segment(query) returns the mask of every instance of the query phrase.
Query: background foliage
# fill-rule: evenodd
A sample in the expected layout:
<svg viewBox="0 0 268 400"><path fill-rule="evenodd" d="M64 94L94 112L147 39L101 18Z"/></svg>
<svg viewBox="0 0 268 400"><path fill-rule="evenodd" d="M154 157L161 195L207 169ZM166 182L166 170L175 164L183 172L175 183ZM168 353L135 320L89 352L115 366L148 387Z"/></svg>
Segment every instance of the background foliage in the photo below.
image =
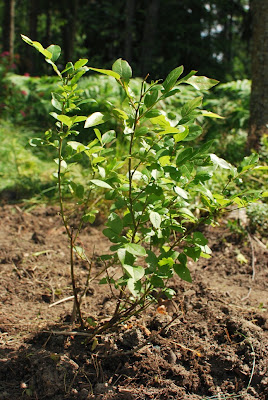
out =
<svg viewBox="0 0 268 400"><path fill-rule="evenodd" d="M58 44L63 48L64 63L85 56L90 60L91 65L109 67L115 59L121 57L127 59L132 65L136 76L145 76L149 71L153 79L164 76L177 65L184 64L186 70L198 69L199 73L221 80L239 79L249 77L250 63L248 51L250 35L250 16L248 0L185 0L181 2L174 0L153 0L146 2L139 0L114 1L104 0L64 0L53 1L49 0L16 0L15 15L15 52L21 56L17 63L21 73L39 74L45 71L39 55L33 54L18 40L19 34L23 33L47 46L53 42ZM1 2L0 9L1 29L4 47L6 27L5 9L10 1Z"/></svg>

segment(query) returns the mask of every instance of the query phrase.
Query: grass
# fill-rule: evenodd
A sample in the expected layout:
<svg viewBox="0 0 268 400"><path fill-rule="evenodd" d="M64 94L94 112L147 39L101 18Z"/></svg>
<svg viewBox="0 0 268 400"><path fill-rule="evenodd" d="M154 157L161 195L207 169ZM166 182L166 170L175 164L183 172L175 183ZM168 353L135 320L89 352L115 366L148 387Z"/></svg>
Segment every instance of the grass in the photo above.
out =
<svg viewBox="0 0 268 400"><path fill-rule="evenodd" d="M51 175L55 168L50 156L42 151L42 153L29 145L29 140L38 133L26 127L16 126L5 120L0 120L0 139L1 143L0 152L0 192L3 199L10 201L32 197L41 196L43 192L48 194L55 184L51 177Z"/></svg>

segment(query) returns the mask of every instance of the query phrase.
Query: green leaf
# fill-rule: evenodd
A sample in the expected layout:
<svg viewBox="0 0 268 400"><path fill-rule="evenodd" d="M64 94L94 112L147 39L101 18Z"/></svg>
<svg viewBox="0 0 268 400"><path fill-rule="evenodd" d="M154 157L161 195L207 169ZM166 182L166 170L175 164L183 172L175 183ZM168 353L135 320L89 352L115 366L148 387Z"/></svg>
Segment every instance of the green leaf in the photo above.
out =
<svg viewBox="0 0 268 400"><path fill-rule="evenodd" d="M183 164L185 164L185 162L191 159L193 155L193 149L191 148L186 148L178 154L176 161L176 165L179 166Z"/></svg>
<svg viewBox="0 0 268 400"><path fill-rule="evenodd" d="M88 69L87 67L83 67L83 70L81 70L75 73L75 74L71 81L71 85L74 86L81 77L86 73Z"/></svg>
<svg viewBox="0 0 268 400"><path fill-rule="evenodd" d="M135 135L137 137L145 136L148 132L149 131L148 127L142 126L141 128L140 126L137 130L136 128Z"/></svg>
<svg viewBox="0 0 268 400"><path fill-rule="evenodd" d="M211 162L212 160L213 164L219 166L224 169L228 169L231 170L232 168L232 167L229 163L224 160L225 159L220 158L214 154L210 154Z"/></svg>
<svg viewBox="0 0 268 400"><path fill-rule="evenodd" d="M156 102L158 98L158 92L157 90L153 90L152 92L146 94L146 95L144 99L144 103L147 108L148 108L154 105Z"/></svg>
<svg viewBox="0 0 268 400"><path fill-rule="evenodd" d="M95 165L100 163L106 160L106 159L107 158L103 157L99 156L101 157L97 157L92 160L92 165Z"/></svg>
<svg viewBox="0 0 268 400"><path fill-rule="evenodd" d="M120 80L120 74L114 71L105 69L101 69L89 67L89 69L100 73L106 75L114 77L116 80Z"/></svg>
<svg viewBox="0 0 268 400"><path fill-rule="evenodd" d="M175 85L178 79L182 73L184 68L182 67L184 66L179 66L170 72L167 77L163 83L164 91L164 93L169 92Z"/></svg>
<svg viewBox="0 0 268 400"><path fill-rule="evenodd" d="M191 125L187 128L189 128L189 132L187 136L187 137L184 138L184 141L190 141L194 140L201 135L203 131L201 126L197 125Z"/></svg>
<svg viewBox="0 0 268 400"><path fill-rule="evenodd" d="M156 275L153 275L150 280L151 283L154 287L163 288L165 287L165 283L164 283L163 279Z"/></svg>
<svg viewBox="0 0 268 400"><path fill-rule="evenodd" d="M160 214L154 211L152 211L151 213L150 211L149 217L151 222L155 229L159 229L161 224L161 218Z"/></svg>
<svg viewBox="0 0 268 400"><path fill-rule="evenodd" d="M119 235L121 232L123 228L123 223L121 219L117 214L112 212L109 216L108 218L107 225L110 229L112 229L115 233Z"/></svg>
<svg viewBox="0 0 268 400"><path fill-rule="evenodd" d="M174 267L174 270L181 279L183 279L183 280L191 283L192 281L191 275L189 270L185 265L179 264L174 264L173 269Z"/></svg>
<svg viewBox="0 0 268 400"><path fill-rule="evenodd" d="M187 192L183 189L177 186L175 186L174 189L175 193L177 194L184 199L188 199L188 192Z"/></svg>
<svg viewBox="0 0 268 400"><path fill-rule="evenodd" d="M244 158L242 161L238 170L239 173L241 169L242 173L243 172L247 170L253 166L257 163L259 159L259 155L255 153L254 153L249 156Z"/></svg>
<svg viewBox="0 0 268 400"><path fill-rule="evenodd" d="M202 116L208 117L212 118L225 119L225 117L223 117L215 113L205 110L200 110L202 114Z"/></svg>
<svg viewBox="0 0 268 400"><path fill-rule="evenodd" d="M21 35L22 39L28 44L32 46L47 58L50 59L52 58L52 53L49 51L43 48L43 47L40 43L36 41L32 41L31 39L24 35Z"/></svg>
<svg viewBox="0 0 268 400"><path fill-rule="evenodd" d="M200 96L188 102L183 106L181 110L181 114L183 118L187 116L194 110L198 107L201 106L203 98L204 97Z"/></svg>
<svg viewBox="0 0 268 400"><path fill-rule="evenodd" d="M216 80L208 78L204 76L198 76L194 75L189 78L185 83L192 85L195 89L200 90L207 90L216 85L220 82Z"/></svg>
<svg viewBox="0 0 268 400"><path fill-rule="evenodd" d="M194 75L196 75L194 74L198 71L195 70L193 70L184 77L177 82L177 84L185 83L188 79Z"/></svg>
<svg viewBox="0 0 268 400"><path fill-rule="evenodd" d="M110 130L103 134L102 138L102 142L103 144L107 144L109 143L116 138L116 135L114 130Z"/></svg>
<svg viewBox="0 0 268 400"><path fill-rule="evenodd" d="M53 62L57 61L57 60L59 57L61 53L61 49L60 46L56 45L51 45L45 50L49 51L52 55L51 59Z"/></svg>
<svg viewBox="0 0 268 400"><path fill-rule="evenodd" d="M127 61L123 60L120 58L117 60L116 60L112 67L112 70L118 74L124 81L128 82L132 76L132 70L130 66Z"/></svg>
<svg viewBox="0 0 268 400"><path fill-rule="evenodd" d="M84 116L75 116L71 117L71 118L74 124L75 123L76 123L84 121L88 118Z"/></svg>
<svg viewBox="0 0 268 400"><path fill-rule="evenodd" d="M81 143L76 141L69 141L67 142L68 146L69 146L78 153L79 153L87 149L88 148Z"/></svg>
<svg viewBox="0 0 268 400"><path fill-rule="evenodd" d="M84 66L88 61L88 59L79 59L74 65L74 69L77 70Z"/></svg>
<svg viewBox="0 0 268 400"><path fill-rule="evenodd" d="M132 254L128 252L125 248L120 247L117 251L118 258L122 265L132 265L135 263L136 259L136 257ZM121 244L120 246L122 246Z"/></svg>
<svg viewBox="0 0 268 400"><path fill-rule="evenodd" d="M140 245L133 243L128 243L123 247L130 253L137 256L146 256L146 252L145 248Z"/></svg>
<svg viewBox="0 0 268 400"><path fill-rule="evenodd" d="M71 75L74 71L74 66L72 62L68 62L66 65L65 69L62 71L62 74L66 72L69 72Z"/></svg>
<svg viewBox="0 0 268 400"><path fill-rule="evenodd" d="M201 232L194 232L193 237L193 242L198 245L205 246L208 242L208 241L205 237Z"/></svg>
<svg viewBox="0 0 268 400"><path fill-rule="evenodd" d="M62 111L62 109L61 96L57 93L51 92L52 98L51 102L53 106L54 107L60 111Z"/></svg>
<svg viewBox="0 0 268 400"><path fill-rule="evenodd" d="M200 247L187 247L183 249L185 250L184 251L187 256L191 258L195 261L196 261L200 258L201 252L201 251Z"/></svg>
<svg viewBox="0 0 268 400"><path fill-rule="evenodd" d="M127 120L129 117L126 112L117 108L116 108L112 110L113 115L118 119L122 121Z"/></svg>
<svg viewBox="0 0 268 400"><path fill-rule="evenodd" d="M47 58L45 60L48 64L52 65L53 69L62 80L62 76L56 65L51 59Z"/></svg>
<svg viewBox="0 0 268 400"><path fill-rule="evenodd" d="M94 128L94 131L97 137L100 142L101 143L102 143L102 139L100 130L98 128Z"/></svg>
<svg viewBox="0 0 268 400"><path fill-rule="evenodd" d="M159 126L163 129L171 128L170 122L168 120L163 114L159 114L161 115L152 118L151 116L150 121L153 125L157 125ZM176 132L178 132L177 128L176 130L175 128Z"/></svg>
<svg viewBox="0 0 268 400"><path fill-rule="evenodd" d="M107 115L100 112L95 112L89 116L86 120L84 127L85 128L93 127L94 126L99 125L107 121L109 118Z"/></svg>
<svg viewBox="0 0 268 400"><path fill-rule="evenodd" d="M81 199L83 198L84 194L84 186L80 184L79 183L76 187L76 192L75 192L77 197Z"/></svg>
<svg viewBox="0 0 268 400"><path fill-rule="evenodd" d="M137 266L124 264L123 267L124 269L131 278L136 282L141 279L144 275L144 270L141 266Z"/></svg>
<svg viewBox="0 0 268 400"><path fill-rule="evenodd" d="M73 124L72 118L69 117L65 115L57 115L57 119L65 125L69 127L70 128Z"/></svg>
<svg viewBox="0 0 268 400"><path fill-rule="evenodd" d="M181 126L177 126L178 130L180 128L180 132L173 135L173 137L176 143L180 142L181 141L186 140L184 139L188 136L189 132L189 128L187 127ZM181 128L184 128L183 131Z"/></svg>
<svg viewBox="0 0 268 400"><path fill-rule="evenodd" d="M160 110L158 109L152 109L145 113L146 118L150 118L148 119L154 118L160 116L162 116L162 114Z"/></svg>
<svg viewBox="0 0 268 400"><path fill-rule="evenodd" d="M97 179L93 179L89 181L91 182L95 185L99 187L110 189L113 189L111 185L110 185L104 181Z"/></svg>
<svg viewBox="0 0 268 400"><path fill-rule="evenodd" d="M196 222L196 218L192 212L188 209L184 207L182 208L180 208L177 210L179 214L180 214L190 220L194 222L195 220Z"/></svg>
<svg viewBox="0 0 268 400"><path fill-rule="evenodd" d="M74 250L82 260L87 260L87 258L85 254L85 252L83 248L79 246L74 246Z"/></svg>

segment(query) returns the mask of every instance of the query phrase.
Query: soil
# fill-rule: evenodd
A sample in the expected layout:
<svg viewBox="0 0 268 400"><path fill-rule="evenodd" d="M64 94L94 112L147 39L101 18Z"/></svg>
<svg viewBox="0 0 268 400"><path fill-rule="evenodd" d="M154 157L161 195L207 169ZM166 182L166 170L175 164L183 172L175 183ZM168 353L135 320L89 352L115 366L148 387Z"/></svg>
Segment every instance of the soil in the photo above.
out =
<svg viewBox="0 0 268 400"><path fill-rule="evenodd" d="M68 259L68 245L57 207L39 207L28 211L17 205L3 205L0 209L0 274L1 278L0 297L0 400L36 399L89 399L133 400L144 399L189 399L193 400L224 399L264 400L268 398L268 341L267 250L263 240L254 234L241 236L228 230L224 222L217 228L206 228L205 234L213 251L212 258L189 264L194 283L188 283L173 277L169 285L177 292L173 301L162 300L162 304L155 304L138 319L134 318L116 331L99 336L93 344L86 335L71 333L77 331L76 327L71 325L72 300L66 300L72 293ZM104 319L110 317L115 305L106 286L91 283L82 306L83 316L93 319L98 316ZM88 254L94 260L110 247L102 232L102 226L87 226L80 239ZM76 274L81 287L87 276L87 263L76 261ZM100 266L96 260L92 267L97 271ZM61 299L66 301L54 304Z"/></svg>

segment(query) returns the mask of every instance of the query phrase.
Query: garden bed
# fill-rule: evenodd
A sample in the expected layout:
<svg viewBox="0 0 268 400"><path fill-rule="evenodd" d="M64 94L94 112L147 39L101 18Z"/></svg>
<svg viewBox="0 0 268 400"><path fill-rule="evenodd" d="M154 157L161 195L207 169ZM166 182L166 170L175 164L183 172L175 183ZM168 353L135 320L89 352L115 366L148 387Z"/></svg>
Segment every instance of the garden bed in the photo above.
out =
<svg viewBox="0 0 268 400"><path fill-rule="evenodd" d="M206 228L205 234L213 251L212 258L188 263L194 280L192 284L173 278L169 284L177 293L172 301L163 298L138 319L134 318L114 332L98 337L98 342L89 342L87 332L73 333L76 329L70 323L72 300L66 300L72 293L68 261L68 245L57 207L39 207L27 212L18 206L3 205L0 210L0 273L1 277L0 298L1 302L0 319L0 400L33 399L136 399L222 399L238 398L246 400L264 400L268 397L267 356L268 352L267 287L267 251L261 239L251 235L241 236L237 233L230 233L223 221L218 228ZM82 308L84 316L94 319L97 315L104 320L112 315L115 303L105 285L91 284L88 289ZM94 262L93 268L97 271L100 267L96 258L109 248L108 240L102 235L101 220L99 225L88 226L81 235L81 242ZM81 285L87 278L87 263L77 261L76 274Z"/></svg>

